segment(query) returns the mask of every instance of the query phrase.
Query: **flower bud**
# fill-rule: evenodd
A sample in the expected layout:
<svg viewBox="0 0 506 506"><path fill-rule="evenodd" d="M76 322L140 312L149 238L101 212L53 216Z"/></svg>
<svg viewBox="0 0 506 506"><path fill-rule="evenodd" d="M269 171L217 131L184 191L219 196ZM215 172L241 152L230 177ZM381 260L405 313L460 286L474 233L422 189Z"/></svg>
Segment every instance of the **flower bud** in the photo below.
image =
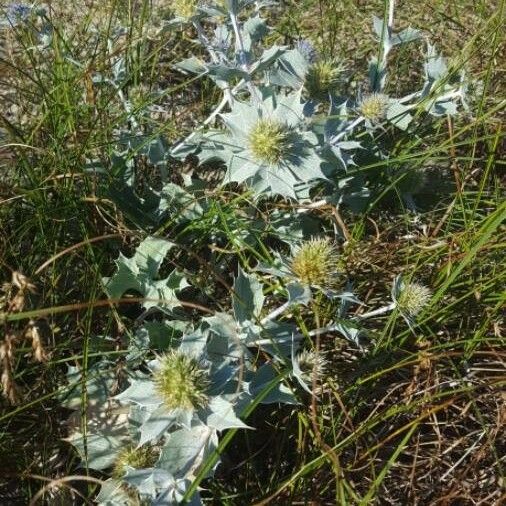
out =
<svg viewBox="0 0 506 506"><path fill-rule="evenodd" d="M366 96L362 99L360 106L360 113L367 119L373 122L378 122L385 119L387 111L389 100L388 96L384 94L380 93L373 93Z"/></svg>
<svg viewBox="0 0 506 506"><path fill-rule="evenodd" d="M267 120L261 119L253 128L249 135L249 147L255 161L262 163L275 164L279 162L288 155L291 145L289 128L284 124L278 121L272 120Z"/></svg>
<svg viewBox="0 0 506 506"><path fill-rule="evenodd" d="M170 410L176 409L193 410L203 407L207 404L208 400L207 392L210 384L209 376L209 372L199 360L191 356L186 355L180 352L172 351L163 356L160 360L160 367L154 374L153 380L157 391L164 401L166 407Z"/></svg>
<svg viewBox="0 0 506 506"><path fill-rule="evenodd" d="M302 283L308 285L315 285L325 287L330 287L334 285L337 272L338 259L336 250L333 244L327 239L312 239L301 244L295 252L291 260L291 269L294 276Z"/></svg>

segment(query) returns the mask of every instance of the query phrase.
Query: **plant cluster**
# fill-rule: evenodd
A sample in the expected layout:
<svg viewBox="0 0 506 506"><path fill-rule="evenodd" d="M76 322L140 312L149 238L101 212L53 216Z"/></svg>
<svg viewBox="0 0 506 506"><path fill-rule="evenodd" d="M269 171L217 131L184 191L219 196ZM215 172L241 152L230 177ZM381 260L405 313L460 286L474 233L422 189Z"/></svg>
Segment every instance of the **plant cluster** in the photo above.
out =
<svg viewBox="0 0 506 506"><path fill-rule="evenodd" d="M264 253L262 261L244 261L237 267L229 308L198 319L181 294L186 288L199 289L186 272L164 270L180 245L153 234L140 243L133 257L119 256L114 274L102 280L109 299L117 300L134 291L142 299L142 313L133 329L129 329L126 358L121 364L121 382L117 378L118 363L106 357L98 360L84 372L70 367L67 378L72 388L65 400L69 408L80 409L84 397L102 408L100 413L82 416L69 440L77 449L85 466L108 475L96 500L101 505L138 504L175 505L185 501L200 505L199 484L212 475L219 459L221 433L248 428L245 420L259 403L303 403L318 392L327 372L327 362L313 340L323 334L338 333L361 349L367 319L398 311L413 328L417 315L430 303L431 293L427 287L400 277L395 280L389 303L368 312L355 311L361 304L340 268L337 240L321 233L322 223L308 224L305 210L328 204L360 211L389 186L397 186L407 205L416 208L412 196L416 188L400 184L388 163L393 156L398 135L414 135L432 121L456 114L459 103L466 107L464 74L456 80L422 32L410 28L395 34L391 21L373 20L381 51L370 63L368 79L355 94L348 93L343 76L346 71L337 61L323 59L308 41L301 41L294 47L263 44L270 31L262 12L275 4L268 0L175 1L170 4L175 17L165 22L165 30L192 30L208 60L192 56L174 65L179 71L212 80L224 97L198 129L171 146L163 136L143 128L146 110L134 108L123 92L127 62L118 57L111 72L94 72L93 85L112 88L125 110L125 121L108 167L100 157L87 159L87 172L98 177L98 193L112 200L138 227L153 231L169 220L189 250L191 227L217 216L202 181L184 174L181 186L170 180L166 165L194 155L203 174L218 167L221 187L241 192L242 243L253 244L252 224L280 246ZM423 64L425 80L420 89L400 98L388 92L388 56L391 49L418 41L426 45ZM329 326L308 329L292 316L306 312L317 299L328 299L336 309ZM160 169L161 186L138 192L135 161L141 158ZM30 12L14 5L7 16L11 25L22 24ZM300 206L284 213L274 204L284 199ZM372 174L360 171L360 163L384 167ZM218 233L209 235L210 243L220 243ZM112 426L104 421L109 413L116 415ZM120 35L110 40L111 52ZM262 220L255 214L262 205Z"/></svg>

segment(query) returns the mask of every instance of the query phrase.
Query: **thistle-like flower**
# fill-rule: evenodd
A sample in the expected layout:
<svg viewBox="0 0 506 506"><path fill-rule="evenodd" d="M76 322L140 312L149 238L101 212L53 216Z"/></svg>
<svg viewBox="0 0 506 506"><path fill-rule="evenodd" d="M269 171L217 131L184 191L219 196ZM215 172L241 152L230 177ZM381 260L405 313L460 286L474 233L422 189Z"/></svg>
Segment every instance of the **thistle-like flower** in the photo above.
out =
<svg viewBox="0 0 506 506"><path fill-rule="evenodd" d="M297 41L296 47L299 51L309 63L314 64L318 59L318 52L311 42L306 39L302 39Z"/></svg>
<svg viewBox="0 0 506 506"><path fill-rule="evenodd" d="M139 447L141 448L130 447L124 448L118 455L114 463L112 474L113 478L120 479L126 472L128 467L139 469L150 468L155 464L158 458L157 452L151 446Z"/></svg>
<svg viewBox="0 0 506 506"><path fill-rule="evenodd" d="M265 120L261 119L252 129L249 134L249 144L250 150L257 162L272 165L280 162L283 158L288 156L291 148L290 135L290 131L288 127L280 121L272 120Z"/></svg>
<svg viewBox="0 0 506 506"><path fill-rule="evenodd" d="M206 137L209 144L202 152L206 153L213 152L213 158L219 157L227 163L227 171L223 183L235 182L244 183L255 191L257 195L278 195L295 198L308 198L309 190L317 180L326 178L321 169L322 160L316 151L318 140L315 134L307 130L300 93L281 95L273 90L265 89L257 90L262 102L253 99L248 103L236 101L231 112L221 116L229 132L211 133Z"/></svg>
<svg viewBox="0 0 506 506"><path fill-rule="evenodd" d="M177 17L186 18L191 18L197 14L197 9L199 5L199 0L172 0L172 4L171 7Z"/></svg>
<svg viewBox="0 0 506 506"><path fill-rule="evenodd" d="M332 62L330 61L319 61L310 66L306 77L305 86L308 93L311 97L323 100L327 99L329 95L335 91L338 85L341 69Z"/></svg>
<svg viewBox="0 0 506 506"><path fill-rule="evenodd" d="M361 114L368 120L372 122L378 122L385 119L389 103L389 98L387 95L380 93L373 93L366 96L361 101L359 109Z"/></svg>
<svg viewBox="0 0 506 506"><path fill-rule="evenodd" d="M296 250L291 259L290 265L293 275L302 283L306 285L313 285L330 288L334 285L337 273L338 261L336 249L329 239L312 239L301 244Z"/></svg>
<svg viewBox="0 0 506 506"><path fill-rule="evenodd" d="M153 374L153 379L155 386L157 392L163 400L165 405L169 410L180 409L190 411L206 406L208 402L208 396L207 392L210 385L209 372L201 362L196 358L182 353L178 351L171 351L160 358L160 368Z"/></svg>
<svg viewBox="0 0 506 506"><path fill-rule="evenodd" d="M399 295L396 302L398 309L408 317L411 318L415 317L427 304L431 297L431 293L430 289L423 285L414 282L412 283L402 283Z"/></svg>
<svg viewBox="0 0 506 506"><path fill-rule="evenodd" d="M299 354L297 356L297 360L301 373L302 379L309 384L311 384L314 375L318 381L324 376L326 368L328 364L327 360L321 354L311 350L304 350Z"/></svg>

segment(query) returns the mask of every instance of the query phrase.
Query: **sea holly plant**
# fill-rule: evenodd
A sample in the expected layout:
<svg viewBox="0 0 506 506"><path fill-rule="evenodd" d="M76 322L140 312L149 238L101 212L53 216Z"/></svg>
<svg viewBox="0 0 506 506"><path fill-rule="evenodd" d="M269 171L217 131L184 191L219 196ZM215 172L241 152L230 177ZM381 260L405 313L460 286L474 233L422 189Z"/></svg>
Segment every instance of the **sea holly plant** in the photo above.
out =
<svg viewBox="0 0 506 506"><path fill-rule="evenodd" d="M465 106L465 78L462 73L457 81L421 31L409 28L397 33L393 29L393 4L392 0L387 21L374 18L374 26L379 46L379 55L370 62L369 79L362 84L357 94L349 94L341 77L345 70L337 61L321 59L309 41L300 41L295 48L276 46L264 48L263 41L269 29L261 17L262 2L223 2L218 8L199 4L200 18L188 20L196 30L200 42L209 55L208 62L191 57L175 66L181 70L211 77L224 92L223 100L197 130L171 149L172 157L183 158L195 152L203 168L220 160L226 166L221 184L238 183L259 198L284 198L308 202L316 189L323 202L346 203L361 193L363 199L373 193L370 189L375 183L356 170L357 156L371 163L388 160L394 147L383 133L388 129L400 132L419 127L414 121L423 119L421 113L425 112L434 117L457 113L459 101ZM424 63L425 79L422 89L401 97L392 96L389 92L388 58L392 48L419 41L427 46ZM376 189L377 194L384 192L384 186Z"/></svg>
<svg viewBox="0 0 506 506"><path fill-rule="evenodd" d="M327 238L314 238L296 245L287 262L276 261L278 267L268 268L259 265L256 271L248 273L239 269L234 281L230 309L198 320L188 326L189 315L178 324L176 313L167 310L165 299L148 308L160 320L141 320L140 327L130 337L125 360L118 363L104 357L88 367L85 375L76 367L69 368L68 377L71 388L66 399L67 407L76 410L69 425L74 428L67 440L76 447L84 466L108 476L96 498L99 505L131 504L174 505L191 498L193 504L200 504L200 496L193 483L204 478L211 478L216 465L205 467L205 463L215 455L223 430L250 429L242 416L257 403L302 403L304 394L317 395L327 371L327 359L307 345L307 340L320 334L336 333L357 344L362 322L375 316L381 316L397 308L410 322L429 300L430 292L421 285L396 279L392 293L392 303L359 316L349 314L349 307L360 303L349 289L345 292L325 291L329 286L335 290L336 248ZM174 244L152 237L142 241L132 258L120 257L115 275L104 279L105 288L113 298L134 286L148 296L161 283L156 278L164 258L173 253ZM313 290L341 300L335 323L303 333L290 316L287 309L308 306ZM287 302L280 304L278 292L266 296L266 275L277 277L280 284L286 283ZM154 336L171 327L182 330L167 341ZM137 336L148 335L148 344L140 348ZM178 307L178 290L172 293L171 307Z"/></svg>

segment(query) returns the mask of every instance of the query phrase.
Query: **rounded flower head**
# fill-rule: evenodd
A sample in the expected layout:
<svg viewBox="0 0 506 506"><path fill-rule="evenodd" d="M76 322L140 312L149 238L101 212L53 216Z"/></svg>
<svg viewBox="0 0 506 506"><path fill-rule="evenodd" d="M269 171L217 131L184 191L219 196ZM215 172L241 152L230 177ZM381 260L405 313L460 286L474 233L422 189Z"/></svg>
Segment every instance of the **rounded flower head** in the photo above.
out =
<svg viewBox="0 0 506 506"><path fill-rule="evenodd" d="M295 277L302 283L308 285L312 285L325 286L329 287L333 285L336 277L338 261L335 248L329 239L312 239L301 244L292 257L291 262L291 270Z"/></svg>
<svg viewBox="0 0 506 506"><path fill-rule="evenodd" d="M327 360L323 357L321 353L317 353L314 351L303 350L296 358L304 380L309 383L312 381L313 375L318 379L320 379L324 376L327 365Z"/></svg>
<svg viewBox="0 0 506 506"><path fill-rule="evenodd" d="M332 62L328 61L318 61L311 66L306 77L305 87L311 97L322 99L328 98L329 93L334 92L338 85L341 69Z"/></svg>
<svg viewBox="0 0 506 506"><path fill-rule="evenodd" d="M163 356L160 360L160 367L154 374L153 378L157 392L163 399L166 407L170 410L177 409L192 410L204 407L208 401L208 397L207 393L210 383L208 371L199 360L191 356L186 355L180 352L172 351Z"/></svg>
<svg viewBox="0 0 506 506"><path fill-rule="evenodd" d="M189 18L196 15L199 2L198 0L172 0L172 4L171 7L177 17Z"/></svg>
<svg viewBox="0 0 506 506"><path fill-rule="evenodd" d="M119 479L126 473L128 467L136 469L150 468L156 463L158 456L156 452L152 447L147 446L145 447L135 448L129 447L122 450L118 455L115 461L112 474L114 478Z"/></svg>
<svg viewBox="0 0 506 506"><path fill-rule="evenodd" d="M372 93L372 94L365 96L362 100L360 104L360 113L367 119L373 122L378 122L384 119L386 116L389 100L388 96L384 94L380 93Z"/></svg>
<svg viewBox="0 0 506 506"><path fill-rule="evenodd" d="M249 147L252 154L256 161L272 165L278 163L289 154L291 145L290 138L290 131L288 127L279 121L261 119L252 129L249 134Z"/></svg>
<svg viewBox="0 0 506 506"><path fill-rule="evenodd" d="M397 300L397 306L401 312L405 313L409 317L415 317L427 304L431 297L431 291L425 286L418 283L406 283L401 286L401 290Z"/></svg>

